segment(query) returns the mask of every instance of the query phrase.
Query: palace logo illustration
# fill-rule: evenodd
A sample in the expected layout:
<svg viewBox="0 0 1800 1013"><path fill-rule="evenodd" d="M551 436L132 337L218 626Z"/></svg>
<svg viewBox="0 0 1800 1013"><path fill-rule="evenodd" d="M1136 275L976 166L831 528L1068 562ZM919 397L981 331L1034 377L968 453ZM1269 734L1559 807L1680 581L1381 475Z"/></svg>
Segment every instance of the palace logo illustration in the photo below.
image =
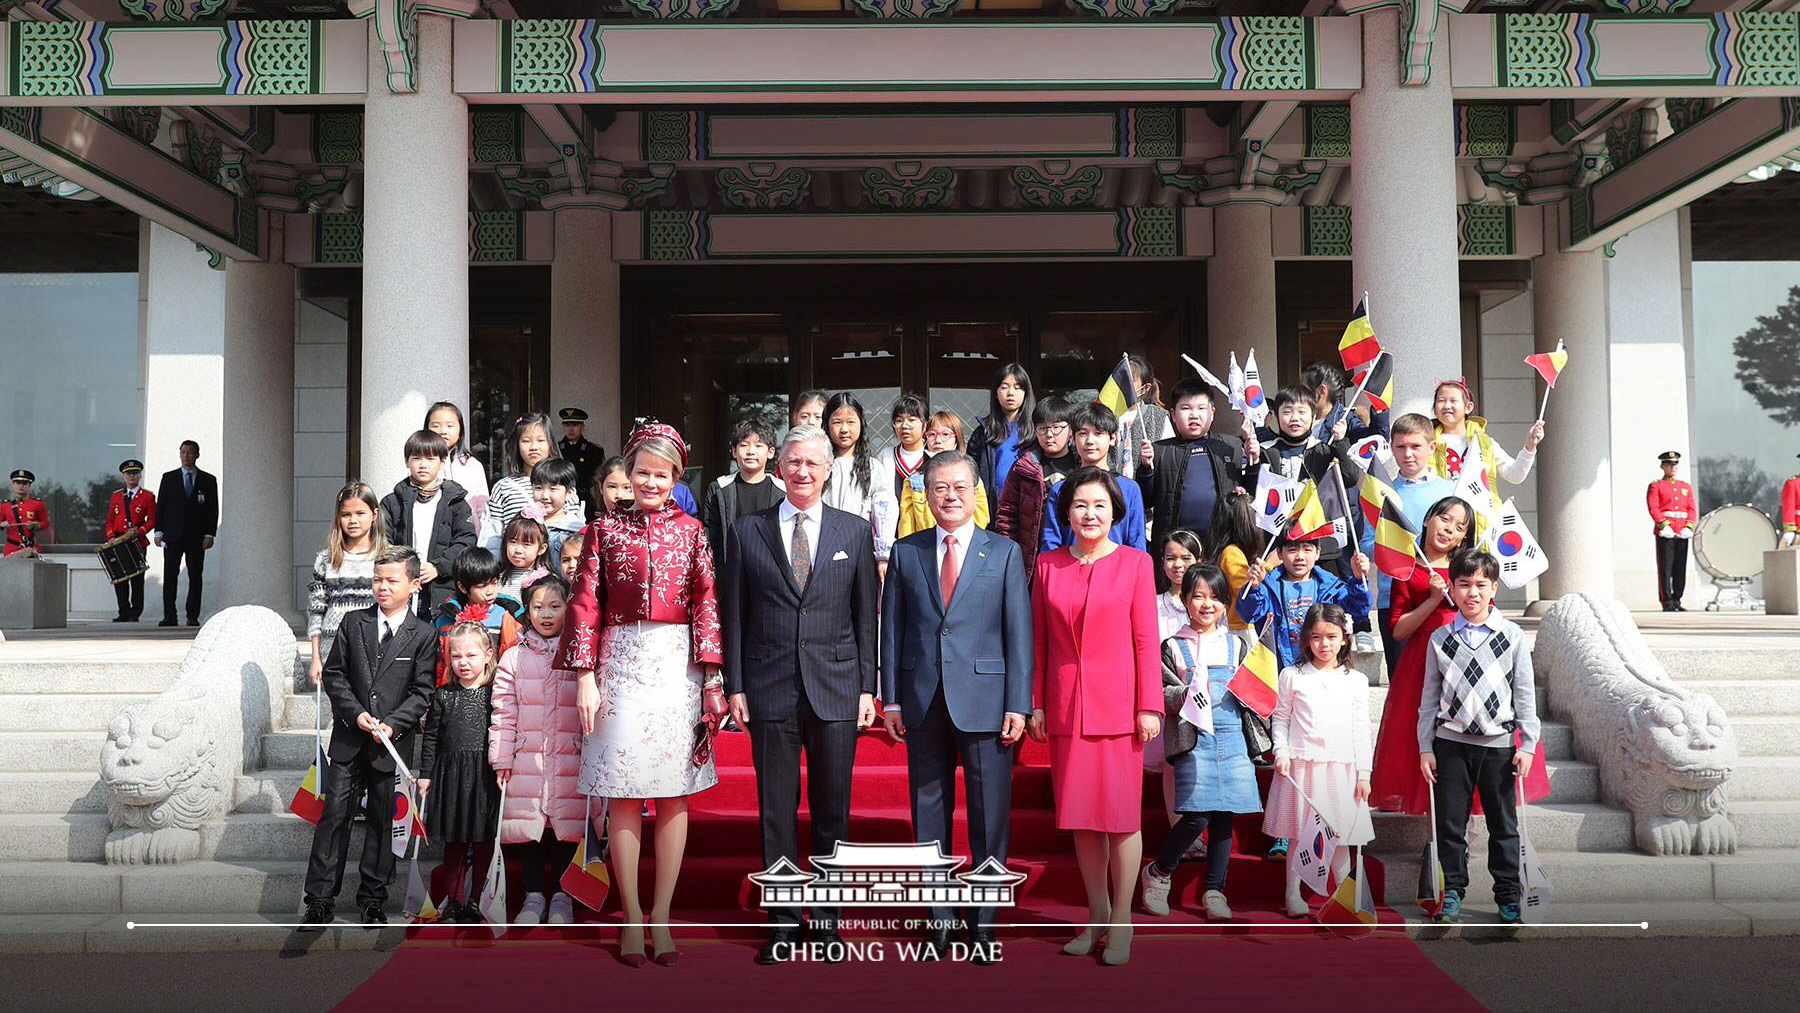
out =
<svg viewBox="0 0 1800 1013"><path fill-rule="evenodd" d="M897 907L918 906L1007 907L1014 904L1016 886L1027 877L991 857L969 872L958 874L954 871L968 859L946 855L938 843L864 844L837 842L831 854L808 859L818 872L806 872L784 857L748 878L761 889L760 908L821 905L840 907Z"/></svg>

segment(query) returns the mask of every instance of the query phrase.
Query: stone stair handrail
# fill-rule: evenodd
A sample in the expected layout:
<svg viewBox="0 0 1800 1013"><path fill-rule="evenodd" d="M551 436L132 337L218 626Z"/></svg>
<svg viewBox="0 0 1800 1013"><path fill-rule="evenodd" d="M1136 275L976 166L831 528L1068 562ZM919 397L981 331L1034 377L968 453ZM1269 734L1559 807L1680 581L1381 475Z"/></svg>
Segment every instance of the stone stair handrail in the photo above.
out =
<svg viewBox="0 0 1800 1013"><path fill-rule="evenodd" d="M1533 658L1537 678L1548 688L1551 713L1572 725L1575 754L1598 766L1602 799L1631 812L1636 847L1650 855L1727 854L1736 852L1737 834L1727 812L1727 782L1738 757L1736 737L1725 713L1711 695L1686 689L1670 679L1621 601L1580 592L1563 596L1548 610L1536 636Z"/></svg>
<svg viewBox="0 0 1800 1013"><path fill-rule="evenodd" d="M126 707L110 725L100 759L100 776L112 828L105 842L105 861L114 865L169 864L192 860L201 854L201 825L224 816L231 807L235 778L256 765L262 736L269 731L293 669L296 647L292 629L273 609L249 604L223 610L206 623L187 652L178 679L154 699Z"/></svg>

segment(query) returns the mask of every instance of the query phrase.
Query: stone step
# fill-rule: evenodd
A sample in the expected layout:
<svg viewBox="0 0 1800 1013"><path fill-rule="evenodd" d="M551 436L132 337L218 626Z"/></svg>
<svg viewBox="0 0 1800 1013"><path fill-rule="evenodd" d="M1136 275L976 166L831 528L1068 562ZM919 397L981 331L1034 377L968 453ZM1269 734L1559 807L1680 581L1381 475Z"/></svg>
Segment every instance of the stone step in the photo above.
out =
<svg viewBox="0 0 1800 1013"><path fill-rule="evenodd" d="M0 876L9 886L0 897L0 914L134 913L139 912L211 912L291 914L299 909L306 866L305 861L225 863L200 861L175 865L121 866L79 862L0 862Z"/></svg>
<svg viewBox="0 0 1800 1013"><path fill-rule="evenodd" d="M1786 648L1771 647L1722 649L1694 647L1671 647L1652 650L1669 676L1677 681L1750 680L1791 679L1800 668L1800 647ZM1703 689L1707 687L1698 685L1690 688Z"/></svg>
<svg viewBox="0 0 1800 1013"><path fill-rule="evenodd" d="M279 729L310 732L315 728L315 708L313 695L308 692L304 694L295 694L285 697L276 724ZM322 717L325 725L328 729L332 720L329 700L322 703Z"/></svg>
<svg viewBox="0 0 1800 1013"><path fill-rule="evenodd" d="M303 731L279 731L264 734L261 739L262 767L278 769L303 769L313 763L316 755L314 732L309 728Z"/></svg>
<svg viewBox="0 0 1800 1013"><path fill-rule="evenodd" d="M1729 721L1738 741L1740 756L1765 756L1800 755L1800 715L1755 715L1747 716L1729 715Z"/></svg>
<svg viewBox="0 0 1800 1013"><path fill-rule="evenodd" d="M1577 760L1549 760L1550 795L1544 801L1554 803L1593 803L1599 800L1599 784L1598 769L1594 764Z"/></svg>
<svg viewBox="0 0 1800 1013"><path fill-rule="evenodd" d="M1531 841L1541 851L1617 852L1631 850L1633 846L1631 817L1627 812L1597 803L1561 803L1541 802L1526 806L1524 822ZM1429 817L1377 812L1373 819L1376 835L1370 850L1385 853L1421 853L1430 838ZM1473 855L1485 856L1488 838L1484 819L1478 817L1470 819L1468 835Z"/></svg>
<svg viewBox="0 0 1800 1013"><path fill-rule="evenodd" d="M0 814L34 814L105 813L106 807L97 772L0 772Z"/></svg>
<svg viewBox="0 0 1800 1013"><path fill-rule="evenodd" d="M1702 684L1696 683L1693 688L1711 695L1730 718L1737 718L1748 716L1783 716L1800 720L1800 679L1791 678L1749 679L1712 679Z"/></svg>
<svg viewBox="0 0 1800 1013"><path fill-rule="evenodd" d="M180 662L138 662L125 660L51 661L0 660L0 694L42 695L128 693L160 693L180 677Z"/></svg>
<svg viewBox="0 0 1800 1013"><path fill-rule="evenodd" d="M220 911L117 914L0 915L0 953L85 953L89 954L156 953L184 954L233 951L271 953L297 951L308 953L333 950L390 951L405 941L406 928L399 924L397 903L389 905L394 922L376 932L356 924L353 906L348 899L339 904L337 928L299 937L289 926L297 921L297 912L276 914Z"/></svg>
<svg viewBox="0 0 1800 1013"><path fill-rule="evenodd" d="M305 771L300 769L265 769L251 774L241 775L236 779L233 798L233 812L253 814L289 813L288 806L304 777Z"/></svg>
<svg viewBox="0 0 1800 1013"><path fill-rule="evenodd" d="M104 731L119 713L132 704L152 699L155 694L147 693L17 694L0 693L0 732L17 731Z"/></svg>
<svg viewBox="0 0 1800 1013"><path fill-rule="evenodd" d="M41 862L99 862L103 860L105 839L111 828L110 819L105 813L60 815L42 814L0 814L0 854L9 860Z"/></svg>
<svg viewBox="0 0 1800 1013"><path fill-rule="evenodd" d="M0 771L78 771L97 770L101 751L106 739L106 731L14 731L0 732Z"/></svg>
<svg viewBox="0 0 1800 1013"><path fill-rule="evenodd" d="M1741 756L1734 767L1728 785L1729 797L1735 801L1800 800L1800 756Z"/></svg>
<svg viewBox="0 0 1800 1013"><path fill-rule="evenodd" d="M1647 902L1715 900L1782 901L1800 900L1800 852L1786 849L1744 850L1733 856L1652 856L1629 852L1538 852L1553 883L1555 901L1573 903L1617 903L1623 900ZM1379 854L1385 866L1385 901L1410 916L1417 910L1416 897L1421 851ZM1469 867L1469 896L1485 903L1492 899L1492 880L1487 871L1485 855L1474 851Z"/></svg>
<svg viewBox="0 0 1800 1013"><path fill-rule="evenodd" d="M1754 801L1733 798L1728 804L1728 812L1738 833L1738 848L1800 848L1800 800L1789 799Z"/></svg>
<svg viewBox="0 0 1800 1013"><path fill-rule="evenodd" d="M202 831L201 857L221 862L258 861L304 861L310 851L314 826L287 811L272 813L235 812L223 820L206 825ZM356 822L352 827L349 855L359 855L364 825ZM436 861L442 854L441 844L428 844L422 850L422 860Z"/></svg>

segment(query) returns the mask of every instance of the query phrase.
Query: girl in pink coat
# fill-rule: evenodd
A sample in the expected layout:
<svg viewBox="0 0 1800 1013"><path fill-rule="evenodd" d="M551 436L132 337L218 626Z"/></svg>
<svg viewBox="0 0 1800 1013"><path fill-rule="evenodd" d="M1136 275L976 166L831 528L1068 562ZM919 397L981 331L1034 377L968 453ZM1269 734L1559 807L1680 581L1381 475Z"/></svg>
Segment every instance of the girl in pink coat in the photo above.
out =
<svg viewBox="0 0 1800 1013"><path fill-rule="evenodd" d="M526 896L515 923L534 924L545 919L547 885L557 883L583 837L588 802L577 787L582 747L575 673L551 667L563 626L569 586L558 577L545 575L524 589L527 628L516 644L501 656L492 691L492 720L488 747L489 761L505 790L499 839L508 857L519 862ZM572 899L559 889L548 901L548 924L570 924L573 918Z"/></svg>

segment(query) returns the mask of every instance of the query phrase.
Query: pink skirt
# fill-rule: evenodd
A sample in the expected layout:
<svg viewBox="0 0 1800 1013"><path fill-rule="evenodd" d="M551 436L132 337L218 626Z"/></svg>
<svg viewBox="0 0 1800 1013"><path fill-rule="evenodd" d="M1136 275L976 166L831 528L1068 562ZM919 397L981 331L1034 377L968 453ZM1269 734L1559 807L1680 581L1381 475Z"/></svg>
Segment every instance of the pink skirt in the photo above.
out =
<svg viewBox="0 0 1800 1013"><path fill-rule="evenodd" d="M1057 829L1116 833L1129 833L1141 830L1144 767L1143 746L1133 734L1109 736L1072 736L1051 734L1049 741Z"/></svg>
<svg viewBox="0 0 1800 1013"><path fill-rule="evenodd" d="M1322 817L1339 835L1341 843L1351 845L1366 844L1374 838L1370 806L1355 801L1356 771L1354 765L1347 762L1296 760L1291 767L1292 781L1298 783L1300 791L1295 791L1295 784L1277 774L1272 778L1263 824L1263 831L1272 837L1292 838L1300 836L1307 826L1306 805L1301 792L1317 806Z"/></svg>

